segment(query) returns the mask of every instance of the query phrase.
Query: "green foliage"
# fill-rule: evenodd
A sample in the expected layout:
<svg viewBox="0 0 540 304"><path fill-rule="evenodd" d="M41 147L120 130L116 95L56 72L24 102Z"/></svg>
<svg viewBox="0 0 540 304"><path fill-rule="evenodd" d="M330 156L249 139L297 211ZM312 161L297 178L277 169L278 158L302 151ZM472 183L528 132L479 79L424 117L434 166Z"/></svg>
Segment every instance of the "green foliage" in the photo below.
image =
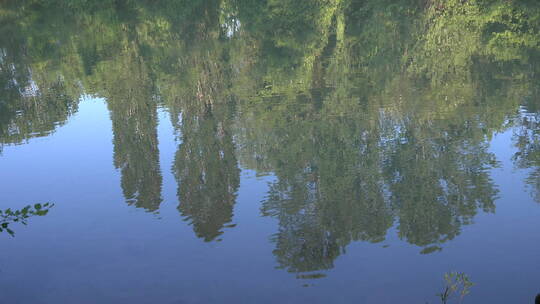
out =
<svg viewBox="0 0 540 304"><path fill-rule="evenodd" d="M50 203L46 203L42 204L29 205L19 210L12 210L9 208L4 210L0 210L0 233L5 232L9 234L13 237L16 233L11 229L11 225L15 223L20 223L26 226L29 218L35 216L45 216L54 205L55 204Z"/></svg>
<svg viewBox="0 0 540 304"><path fill-rule="evenodd" d="M447 304L451 298L458 296L460 303L466 295L470 294L470 288L475 284L470 281L468 276L465 273L452 272L444 274L444 278L446 285L444 291L440 294L438 294L443 304Z"/></svg>

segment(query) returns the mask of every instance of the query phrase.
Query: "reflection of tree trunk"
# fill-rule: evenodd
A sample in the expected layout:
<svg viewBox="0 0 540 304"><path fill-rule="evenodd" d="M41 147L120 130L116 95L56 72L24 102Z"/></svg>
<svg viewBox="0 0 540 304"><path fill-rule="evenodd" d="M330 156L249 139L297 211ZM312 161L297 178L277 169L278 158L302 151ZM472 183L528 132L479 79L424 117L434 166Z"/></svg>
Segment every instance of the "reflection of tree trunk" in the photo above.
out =
<svg viewBox="0 0 540 304"><path fill-rule="evenodd" d="M226 84L224 83L225 77L222 65L224 63L218 63L209 58L211 54L208 54L208 58L204 61L197 60L194 64L201 67L198 76L196 87L196 97L199 102L204 105L212 105L216 102L216 98L218 97L220 92L223 92Z"/></svg>
<svg viewBox="0 0 540 304"><path fill-rule="evenodd" d="M317 55L314 61L312 72L312 78L311 89L321 89L326 87L326 81L325 81L328 64L331 55L333 55L337 45L337 17L338 16L334 15L330 26L328 38L325 46L322 50L320 54Z"/></svg>

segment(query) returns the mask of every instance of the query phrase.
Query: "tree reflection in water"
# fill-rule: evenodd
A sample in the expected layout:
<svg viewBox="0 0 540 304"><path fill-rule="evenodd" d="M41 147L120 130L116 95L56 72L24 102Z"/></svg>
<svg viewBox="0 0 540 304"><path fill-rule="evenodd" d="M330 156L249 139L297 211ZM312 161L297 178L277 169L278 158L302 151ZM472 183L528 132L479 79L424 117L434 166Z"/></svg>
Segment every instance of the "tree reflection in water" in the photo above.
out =
<svg viewBox="0 0 540 304"><path fill-rule="evenodd" d="M514 127L517 152L513 157L516 167L529 170L528 183L537 198L540 191L538 79L540 52L540 5L535 1L447 1L438 5L426 5L425 1L356 0L302 1L283 0L254 2L239 0L185 1L159 0L159 4L142 1L44 1L26 0L7 3L2 9L0 41L0 145L21 143L30 138L48 135L75 113L82 94L105 97L113 124L114 166L121 172L121 186L127 203L150 212L158 212L163 198L157 132L159 106L170 113L179 144L172 170L178 184L178 213L192 225L196 235L207 242L221 240L225 228L235 226L233 213L240 182L240 167L275 176L261 207L261 214L278 220L278 231L271 237L279 266L304 278L318 278L334 266L334 261L353 241L384 242L391 227L396 227L399 238L418 247L423 255L443 250L444 243L460 235L463 226L472 223L478 212L494 212L498 190L489 175L499 162L489 150L489 143L495 133Z"/></svg>

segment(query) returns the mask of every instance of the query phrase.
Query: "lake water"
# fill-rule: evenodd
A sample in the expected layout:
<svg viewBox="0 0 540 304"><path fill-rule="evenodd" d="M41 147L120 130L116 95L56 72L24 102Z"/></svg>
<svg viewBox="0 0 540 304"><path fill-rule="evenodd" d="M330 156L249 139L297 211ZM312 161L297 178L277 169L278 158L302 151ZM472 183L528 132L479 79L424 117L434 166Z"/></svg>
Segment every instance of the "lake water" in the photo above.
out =
<svg viewBox="0 0 540 304"><path fill-rule="evenodd" d="M0 303L439 303L447 285L445 274L458 272L474 283L462 303L532 303L540 290L540 53L540 5L534 1L449 1L441 5L412 1L211 1L102 1L23 1L0 3L0 211L0 247ZM4 210L22 210L28 204L25 226ZM460 280L448 303L459 303L463 284Z"/></svg>

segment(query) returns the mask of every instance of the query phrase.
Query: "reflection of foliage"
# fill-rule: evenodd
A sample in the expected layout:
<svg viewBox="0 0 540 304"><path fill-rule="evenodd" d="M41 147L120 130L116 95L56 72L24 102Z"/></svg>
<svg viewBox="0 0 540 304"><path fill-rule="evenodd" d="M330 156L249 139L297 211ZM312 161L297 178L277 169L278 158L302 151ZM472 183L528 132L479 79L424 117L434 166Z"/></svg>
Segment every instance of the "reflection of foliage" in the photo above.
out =
<svg viewBox="0 0 540 304"><path fill-rule="evenodd" d="M540 202L540 113L529 113L525 112L520 116L518 123L518 128L515 134L514 139L516 146L519 150L512 158L518 167L523 169L530 168L531 172L526 181L531 187L533 192L533 195L537 202Z"/></svg>
<svg viewBox="0 0 540 304"><path fill-rule="evenodd" d="M469 279L465 273L451 272L444 275L444 279L446 283L446 286L444 290L441 294L438 294L443 304L447 304L450 299L458 294L459 296L460 303L466 295L470 293L470 289L474 284Z"/></svg>
<svg viewBox="0 0 540 304"><path fill-rule="evenodd" d="M145 72L144 67L132 62L139 60L136 55L128 53L113 63L108 63L104 75L108 76L104 81L112 86L108 93L107 99L113 125L114 161L115 167L121 170L122 178L122 188L127 202L141 208L151 211L157 210L161 202L161 192L162 178L160 170L157 131L157 103L152 94L152 88L150 80ZM125 71L125 66L134 69Z"/></svg>
<svg viewBox="0 0 540 304"><path fill-rule="evenodd" d="M45 216L54 205L50 203L46 203L44 204L36 204L33 206L29 205L19 210L14 210L8 209L4 210L0 210L0 232L6 232L13 236L15 235L14 231L10 227L11 224L16 223L21 223L27 225L28 218L35 216Z"/></svg>
<svg viewBox="0 0 540 304"><path fill-rule="evenodd" d="M19 144L31 138L45 136L53 133L58 126L63 124L67 119L77 111L77 100L68 91L63 80L59 78L50 80L37 78L33 79L31 73L20 72L16 69L25 70L24 66L18 66L20 58L13 58L7 55L2 56L0 49L0 149L3 144Z"/></svg>
<svg viewBox="0 0 540 304"><path fill-rule="evenodd" d="M460 6L456 1L428 6L425 21L422 17L422 9L412 1L401 1L390 8L383 0L380 5L367 1L352 1L346 3L345 31L336 30L336 45L328 58L318 58L326 83L335 86L327 89L313 88L306 93L294 94L275 86L271 87L260 104L250 103L243 104L240 134L242 162L252 168L276 173L278 181L270 185L270 190L262 208L263 214L275 217L280 221L280 231L272 238L276 243L276 254L281 265L291 271L311 271L330 268L333 260L351 240L383 240L394 216L398 222L398 235L411 243L424 247L422 254L441 250L440 244L459 235L462 225L471 223L478 210L493 212L497 191L489 176L489 169L498 165L486 144L492 133L505 127L505 117L512 115L522 98L534 90L534 73L525 72L526 59L512 60L492 49L473 32L462 31L463 18L479 18L483 13L501 12L496 4L479 9L480 2L470 1L474 7ZM488 34L498 31L519 35L520 28L487 29L488 17L476 21L480 32ZM514 71L522 81L507 81L504 75L509 70ZM365 227L372 230L364 230L362 217L355 218L356 213L370 220ZM511 20L501 16L492 18L493 23ZM539 51L532 46L527 51L529 57ZM529 26L538 28L533 18L529 18ZM517 5L514 12L528 10ZM377 103L389 106L382 111ZM451 43L452 39L471 43ZM320 75L321 71L313 68L312 73ZM456 39L444 35L463 35ZM418 17L415 22L409 22L411 16Z"/></svg>
<svg viewBox="0 0 540 304"><path fill-rule="evenodd" d="M387 229L392 225L391 211L384 197L384 191L381 187L378 149L371 143L376 137L366 136L360 139L357 134L362 132L362 126L350 120L319 120L315 118L281 123L270 126L256 127L248 124L245 129L266 131L264 135L255 135L244 142L244 146L260 146L263 150L253 154L266 157L258 160L267 163L261 167L272 167L278 178L277 182L271 184L269 193L262 207L263 215L276 217L280 223L280 230L274 238L277 248L275 252L281 265L291 271L312 271L333 268L333 261L350 242L359 240L378 242L384 240ZM263 119L252 122L267 123Z"/></svg>
<svg viewBox="0 0 540 304"><path fill-rule="evenodd" d="M333 260L350 242L359 240L379 242L385 239L387 231L397 218L399 235L411 243L425 247L423 253L435 252L441 248L433 245L450 240L459 234L461 226L471 222L478 209L488 212L494 210L494 201L497 192L488 174L488 169L496 165L482 137L472 142L473 134L484 125L471 117L463 122L470 130L461 129L461 125L448 122L462 122L454 118L421 122L415 117L413 108L398 119L389 117L397 113L382 115L377 111L343 119L323 115L316 109L308 109L304 118L288 121L286 112L274 113L250 108L249 115L262 115L253 117L246 116L242 130L241 146L249 151L245 156L252 155L257 159L246 162L274 172L279 180L272 184L262 207L262 214L279 219L281 229L273 238L277 248L275 252L282 267L294 272L314 271L331 268ZM260 106L277 111L281 109L264 104ZM288 100L276 102L280 106Z"/></svg>
<svg viewBox="0 0 540 304"><path fill-rule="evenodd" d="M47 25L25 27L21 23L25 17L38 19L40 14L21 14L22 10L9 9L12 3L3 3L0 13L0 150L2 144L19 144L31 138L49 135L69 117L77 111L77 105L80 91L66 80L63 75L57 74L55 69L49 69L46 63L49 55L55 56L53 49L43 41L47 39L50 44L50 32L45 33L49 28L50 23L44 23ZM50 52L46 55L40 51L46 48ZM60 34L57 39L63 39ZM63 58L67 62L69 58Z"/></svg>
<svg viewBox="0 0 540 304"><path fill-rule="evenodd" d="M247 36L253 39L254 44L258 47L258 54L262 60L254 62L257 78L282 88L285 82L291 87L291 79L299 77L293 81L297 83L310 80L305 76L309 76L306 68L312 66L314 60L323 50L331 32L333 20L340 1L336 0L324 0L302 1L289 0L254 1L237 0L238 14Z"/></svg>
<svg viewBox="0 0 540 304"><path fill-rule="evenodd" d="M173 169L179 185L178 196L180 203L178 209L183 216L192 224L197 235L207 241L213 240L222 234L221 228L232 221L233 207L236 201L236 193L240 184L239 172L232 139L226 107L211 106L204 110L197 110L182 112L182 124L179 130L181 134L181 142L176 155Z"/></svg>
<svg viewBox="0 0 540 304"><path fill-rule="evenodd" d="M493 133L506 129L521 103L538 97L540 9L538 1L384 0L323 0L303 1L281 0L247 1L243 0L67 1L20 0L1 6L0 16L0 143L20 142L29 137L49 134L76 110L81 91L106 98L114 131L114 164L122 173L122 189L128 203L156 212L161 202L161 177L157 136L157 107L161 104L169 110L180 141L173 168L178 185L179 212L191 223L196 234L207 241L216 240L231 222L239 183L238 162L261 173L273 173L276 177L261 208L263 214L279 220L279 231L272 237L280 266L294 272L310 272L299 277L319 277L317 271L332 268L335 259L353 241L381 242L395 223L400 238L423 248L420 252L426 254L442 250L441 244L458 236L463 226L471 223L478 211L494 212L497 190L489 176L489 170L498 164L486 146ZM516 165L525 168L538 168L538 126L530 119L517 123L521 128L515 139L520 152L515 157ZM533 170L529 182L538 186L540 175Z"/></svg>
<svg viewBox="0 0 540 304"><path fill-rule="evenodd" d="M77 105L71 98L65 94L62 83L53 83L44 91L36 92L37 96L22 97L15 101L1 105L0 103L0 144L17 144L34 137L46 136L50 134L71 115L77 110Z"/></svg>
<svg viewBox="0 0 540 304"><path fill-rule="evenodd" d="M484 144L471 144L469 136L461 137L446 130L446 136L437 139L434 135L438 133L436 126L432 125L430 130L413 130L416 134L404 132L387 163L388 188L391 193L392 201L399 213L399 223L398 228L400 236L407 239L411 243L421 246L425 246L435 243L441 243L454 238L460 231L461 225L470 223L478 208L487 211L493 211L496 192L486 170L492 166L493 155L486 152L488 146ZM419 142L419 138L426 138ZM471 127L473 122L469 120Z"/></svg>

